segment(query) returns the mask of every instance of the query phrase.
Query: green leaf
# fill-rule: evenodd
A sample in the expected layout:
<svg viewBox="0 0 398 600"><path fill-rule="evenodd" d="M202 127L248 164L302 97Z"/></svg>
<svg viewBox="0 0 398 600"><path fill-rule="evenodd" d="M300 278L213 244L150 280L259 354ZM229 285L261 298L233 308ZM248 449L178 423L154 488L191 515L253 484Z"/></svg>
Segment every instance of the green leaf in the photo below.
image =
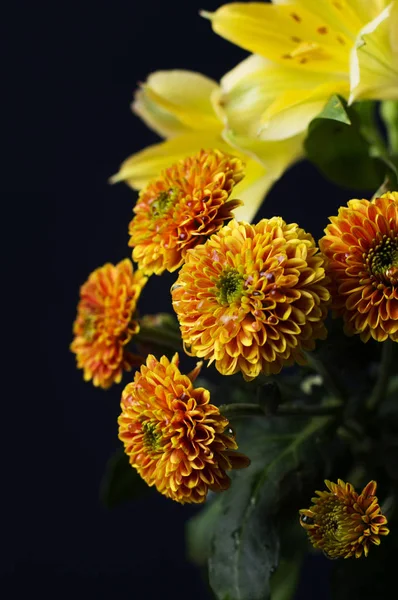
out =
<svg viewBox="0 0 398 600"><path fill-rule="evenodd" d="M295 593L300 575L302 564L305 556L308 550L308 544L307 537L301 527L297 527L298 519L297 507L290 507L290 515L284 514L280 516L279 537L280 535L281 548L280 552L281 556L280 562L276 571L272 576L270 580L271 590L271 600L291 600Z"/></svg>
<svg viewBox="0 0 398 600"><path fill-rule="evenodd" d="M270 598L270 577L277 567L279 559L279 540L277 522L277 514L284 502L293 495L296 504L305 484L324 468L325 458L323 451L329 452L327 445L322 443L332 423L331 417L319 417L310 421L301 419L288 420L275 417L240 423L238 429L239 450L249 455L253 463L249 468L237 473L230 489L221 496L221 506L222 514L215 527L209 564L210 585L219 600L266 600ZM302 507L297 505L295 511ZM300 527L298 519L296 527Z"/></svg>
<svg viewBox="0 0 398 600"><path fill-rule="evenodd" d="M217 496L215 499L208 500L206 504L198 514L189 520L186 526L186 536L187 552L189 560L199 566L203 566L207 561L210 555L210 548L213 531L217 521L221 516L221 496Z"/></svg>
<svg viewBox="0 0 398 600"><path fill-rule="evenodd" d="M374 146L361 128L361 119L360 112L352 107L348 107L339 99L339 105L333 96L323 112L310 123L305 143L305 147L308 159L315 164L326 177L339 185L354 188L374 190L380 186L388 169L380 157L380 149L375 153ZM324 117L325 111L330 114L334 113L341 118ZM370 128L369 114L367 114L366 127ZM373 106L367 105L367 111L373 110Z"/></svg>
<svg viewBox="0 0 398 600"><path fill-rule="evenodd" d="M106 464L105 471L100 486L100 499L103 505L107 508L113 508L121 503L135 499L148 492L150 488L130 464L128 458L123 449L118 449L111 457Z"/></svg>
<svg viewBox="0 0 398 600"><path fill-rule="evenodd" d="M335 95L330 98L328 102L322 111L317 117L317 119L326 119L338 121L350 125L351 121L347 111L345 103L336 95Z"/></svg>
<svg viewBox="0 0 398 600"><path fill-rule="evenodd" d="M271 600L291 600L293 597L296 590L303 561L303 557L302 553L297 553L294 557L287 559L282 559L275 573L271 579Z"/></svg>

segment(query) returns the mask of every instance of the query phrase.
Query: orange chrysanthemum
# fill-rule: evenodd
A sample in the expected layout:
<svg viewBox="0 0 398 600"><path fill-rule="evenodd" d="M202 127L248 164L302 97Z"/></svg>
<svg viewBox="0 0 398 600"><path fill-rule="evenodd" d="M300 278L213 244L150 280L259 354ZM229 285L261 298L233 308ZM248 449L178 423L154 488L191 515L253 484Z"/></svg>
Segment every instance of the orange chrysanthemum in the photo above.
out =
<svg viewBox="0 0 398 600"><path fill-rule="evenodd" d="M147 275L154 274L160 275L164 270L173 271L180 267L183 262L186 251L194 246L216 231L233 216L231 211L242 203L238 200L228 200L233 188L244 176L242 160L216 150L201 151L197 154L180 161L164 171L158 180L151 182L140 194L134 210L135 215L129 226L129 245L133 247L133 258Z"/></svg>
<svg viewBox="0 0 398 600"><path fill-rule="evenodd" d="M321 249L326 258L327 271L332 280L332 306L337 316L343 316L345 323L345 330L348 335L359 334L364 343L372 337L378 341L389 339L398 342L398 192L391 192L371 201L354 199L348 202L348 207L340 207L337 217L330 217L331 224L326 227L324 236L319 243Z"/></svg>
<svg viewBox="0 0 398 600"><path fill-rule="evenodd" d="M104 388L109 388L112 384L121 382L123 370L131 370L133 365L141 364L141 360L126 350L126 345L139 330L139 325L134 316L138 299L147 279L140 271L133 272L132 262L126 258L115 266L108 263L92 272L81 288L77 314L73 329L75 336L70 348L76 355L78 368L84 369L84 379L88 381L92 379L94 385Z"/></svg>
<svg viewBox="0 0 398 600"><path fill-rule="evenodd" d="M123 392L121 404L122 412L119 418L119 437L123 442L131 464L150 486L155 485L159 492L181 503L201 503L205 501L208 491L224 491L230 486L230 480L225 471L248 466L249 460L243 455L232 451L237 448L233 431L228 427L228 420L221 415L217 407L209 403L211 393L203 388L193 388L193 381L200 371L201 363L187 376L180 373L177 353L170 362L164 355L159 361L152 355L148 355L146 363L135 375L134 382L127 385Z"/></svg>
<svg viewBox="0 0 398 600"><path fill-rule="evenodd" d="M250 380L262 373L278 373L284 365L303 361L303 350L313 350L316 339L325 338L326 332L324 325L329 297L323 265L323 258L318 252L312 236L294 224L287 224L279 217L261 220L257 225L232 221L204 244L188 252L176 283L172 288L173 306L179 319L182 338L188 353L210 360L222 374L229 376L241 370L245 379Z"/></svg>
<svg viewBox="0 0 398 600"><path fill-rule="evenodd" d="M367 556L371 544L380 545L380 536L388 534L387 519L382 514L375 494L377 485L375 481L369 482L359 495L352 485L339 479L337 484L325 479L325 483L329 491L315 491L319 497L312 498L313 504L310 509L300 509L300 523L307 531L308 536L313 546L320 549L330 558L343 558Z"/></svg>

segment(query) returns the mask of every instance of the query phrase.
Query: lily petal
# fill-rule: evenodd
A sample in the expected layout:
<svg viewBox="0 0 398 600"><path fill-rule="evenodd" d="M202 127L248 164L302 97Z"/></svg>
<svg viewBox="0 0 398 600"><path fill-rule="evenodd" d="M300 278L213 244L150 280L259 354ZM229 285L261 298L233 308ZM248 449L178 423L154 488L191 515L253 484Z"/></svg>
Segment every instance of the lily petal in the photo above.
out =
<svg viewBox="0 0 398 600"><path fill-rule="evenodd" d="M267 192L275 181L279 178L287 164L287 157L277 152L278 145L269 144L269 158L267 168L254 158L234 147L220 136L211 133L201 134L194 133L177 137L151 146L129 157L122 165L118 173L111 178L112 183L123 181L136 190L142 189L152 180L158 177L162 170L168 167L177 161L197 152L202 148L217 148L227 153L238 156L245 162L245 178L235 186L233 197L242 200L244 204L236 209L235 214L237 219L251 221L261 205Z"/></svg>
<svg viewBox="0 0 398 600"><path fill-rule="evenodd" d="M251 160L246 158L246 176L235 188L236 195L244 204L235 210L235 219L252 222L267 193L275 182L281 177L288 167L304 156L303 144L305 137L304 133L287 140L275 142L264 142L258 139L235 135L231 130L226 129L223 133L224 138L230 146L234 146L238 150L244 151L244 154L253 156Z"/></svg>
<svg viewBox="0 0 398 600"><path fill-rule="evenodd" d="M253 2L254 3L233 3L222 6L214 13L204 15L211 19L214 31L223 37L247 50L282 64L296 67L303 71L311 71L327 73L343 73L347 71L349 42L345 40L342 32L331 31L329 24L317 15L308 11L300 4L279 5Z"/></svg>
<svg viewBox="0 0 398 600"><path fill-rule="evenodd" d="M265 169L267 174L271 176L274 180L278 179L289 166L304 156L303 143L307 132L305 132L287 139L276 141L263 141L257 138L249 138L245 136L237 134L231 130L225 129L223 133L224 138L230 146L234 146L238 150L251 157L262 165ZM243 181L248 182L250 176L247 175Z"/></svg>
<svg viewBox="0 0 398 600"><path fill-rule="evenodd" d="M286 169L301 157L303 156L303 146L304 136L297 136L289 141L277 142L260 143L262 147L256 149L255 155L262 155L262 160L261 164L256 160L250 159L246 159L246 176L236 187L234 195L242 201L243 205L239 206L234 212L236 220L242 220L252 223L266 195L273 185L282 175ZM231 143L234 141L232 136L229 138ZM228 133L225 131L225 137L228 138Z"/></svg>
<svg viewBox="0 0 398 600"><path fill-rule="evenodd" d="M351 54L350 76L351 80L351 93L349 99L350 103L360 99L372 99L385 100L398 98L398 1L394 0L377 17L362 28L358 35L356 43Z"/></svg>
<svg viewBox="0 0 398 600"><path fill-rule="evenodd" d="M296 3L308 11L322 19L332 28L346 35L353 41L363 25L376 17L386 6L390 0L338 0L334 1L306 0L296 0ZM284 5L291 4L291 0L273 0L273 4L280 5Z"/></svg>
<svg viewBox="0 0 398 600"><path fill-rule="evenodd" d="M253 54L222 78L219 90L214 91L212 97L214 108L228 128L236 134L266 140L278 140L294 136L307 128L309 122L321 111L329 96L337 92L347 97L349 92L348 77L346 83L336 76L330 83L325 83L324 74L311 72L302 72L297 69L278 66L273 62Z"/></svg>
<svg viewBox="0 0 398 600"><path fill-rule="evenodd" d="M233 194L244 203L234 210L234 218L239 221L245 221L249 223L253 222L257 212L261 206L267 193L278 178L271 173L267 173L262 165L251 159L247 160L247 173L248 179L243 179L236 187ZM250 171L253 177L250 176Z"/></svg>
<svg viewBox="0 0 398 600"><path fill-rule="evenodd" d="M217 148L225 152L231 153L231 147L219 136L212 131L210 132L194 132L176 137L170 139L150 146L132 155L123 162L118 172L110 178L110 183L115 183L123 181L134 189L138 190L144 187L152 180L157 178L163 169L167 168L179 160L196 153L202 148Z"/></svg>
<svg viewBox="0 0 398 600"><path fill-rule="evenodd" d="M214 128L220 128L210 100L211 93L218 87L217 83L209 78L199 73L185 70L170 70L153 72L136 93L132 108L135 113L142 118L149 127L163 137L171 137L194 130L198 130Z"/></svg>
<svg viewBox="0 0 398 600"><path fill-rule="evenodd" d="M339 94L344 97L347 97L349 92L349 82L340 81L321 85L312 90L308 90L292 89L277 96L276 100L265 110L261 118L258 136L261 140L280 140L294 136L306 130L310 122L321 112L329 98L334 94Z"/></svg>

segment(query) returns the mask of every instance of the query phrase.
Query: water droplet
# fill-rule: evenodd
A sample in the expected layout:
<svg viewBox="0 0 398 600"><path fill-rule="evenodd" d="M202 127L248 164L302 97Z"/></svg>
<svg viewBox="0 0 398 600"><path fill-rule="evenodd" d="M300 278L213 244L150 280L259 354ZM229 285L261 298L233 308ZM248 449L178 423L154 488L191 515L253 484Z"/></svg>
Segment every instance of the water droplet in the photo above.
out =
<svg viewBox="0 0 398 600"><path fill-rule="evenodd" d="M238 549L240 545L240 537L239 530L237 530L232 533L232 537L234 541L235 550L236 549Z"/></svg>
<svg viewBox="0 0 398 600"><path fill-rule="evenodd" d="M300 518L303 523L310 525L314 523L314 519L310 517L307 515L300 515Z"/></svg>

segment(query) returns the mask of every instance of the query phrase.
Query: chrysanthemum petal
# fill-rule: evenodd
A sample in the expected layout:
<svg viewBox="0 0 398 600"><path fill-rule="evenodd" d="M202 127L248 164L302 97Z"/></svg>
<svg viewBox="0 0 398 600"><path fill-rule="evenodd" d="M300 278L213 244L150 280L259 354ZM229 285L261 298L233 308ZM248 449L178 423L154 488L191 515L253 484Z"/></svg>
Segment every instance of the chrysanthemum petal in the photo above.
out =
<svg viewBox="0 0 398 600"><path fill-rule="evenodd" d="M150 486L155 485L159 492L181 503L204 503L209 490L217 492L227 489L231 483L226 470L248 467L250 461L243 454L233 452L237 447L234 435L228 426L228 420L221 415L217 407L210 404L210 392L203 388L194 388L190 379L178 370L178 354L170 361L164 356L158 361L153 355L149 355L146 362L136 374L133 382L127 385L122 395L121 407L122 411L119 417L119 438L123 441L130 463ZM162 382L156 386L155 381Z"/></svg>
<svg viewBox="0 0 398 600"><path fill-rule="evenodd" d="M244 176L244 165L240 159L215 149L203 150L172 165L140 192L134 211L135 215L129 226L129 245L133 247L133 258L146 274L161 274L164 270L173 271L180 267L188 250L203 241L233 217L232 211L240 205L242 201L229 199L234 187Z"/></svg>
<svg viewBox="0 0 398 600"><path fill-rule="evenodd" d="M179 320L183 340L189 353L213 362L221 374L228 375L241 371L246 379L253 379L261 373L278 373L284 365L303 360L302 351L313 349L315 339L323 338L326 333L323 323L326 316L329 294L321 258L317 253L312 237L294 224L286 224L279 216L272 219L265 219L253 226L243 222L232 221L212 236L206 243L188 251L177 281L172 290L173 305ZM296 257L299 248L300 259Z"/></svg>
<svg viewBox="0 0 398 600"><path fill-rule="evenodd" d="M132 263L128 258L115 265L108 263L92 272L80 291L80 297L77 316L73 329L75 336L70 348L76 354L77 366L84 370L84 381L92 380L94 385L106 388L121 381L123 370L131 370L132 366L139 366L142 361L140 357L133 354L124 347L139 330L139 325L134 316L139 296L147 280L141 271L133 271Z"/></svg>
<svg viewBox="0 0 398 600"><path fill-rule="evenodd" d="M369 549L369 544L380 545L380 535L388 535L388 529L384 527L387 520L381 512L377 498L374 494L376 490L376 482L372 481L367 484L359 496L352 485L339 479L337 484L325 479L325 483L329 491L325 492L316 492L320 497L312 499L313 505L308 509L300 510L300 523L307 532L309 539L314 547L322 550L326 556L333 559L354 557L358 558L363 554L367 557Z"/></svg>
<svg viewBox="0 0 398 600"><path fill-rule="evenodd" d="M348 207L340 207L338 216L330 219L332 224L325 229L325 235L319 242L321 249L327 260L327 271L332 281L332 307L337 315L342 316L345 322L345 331L350 335L358 333L365 342L372 337L379 341L385 341L389 336L392 341L398 341L398 192L391 192L371 201L354 199L348 202Z"/></svg>

